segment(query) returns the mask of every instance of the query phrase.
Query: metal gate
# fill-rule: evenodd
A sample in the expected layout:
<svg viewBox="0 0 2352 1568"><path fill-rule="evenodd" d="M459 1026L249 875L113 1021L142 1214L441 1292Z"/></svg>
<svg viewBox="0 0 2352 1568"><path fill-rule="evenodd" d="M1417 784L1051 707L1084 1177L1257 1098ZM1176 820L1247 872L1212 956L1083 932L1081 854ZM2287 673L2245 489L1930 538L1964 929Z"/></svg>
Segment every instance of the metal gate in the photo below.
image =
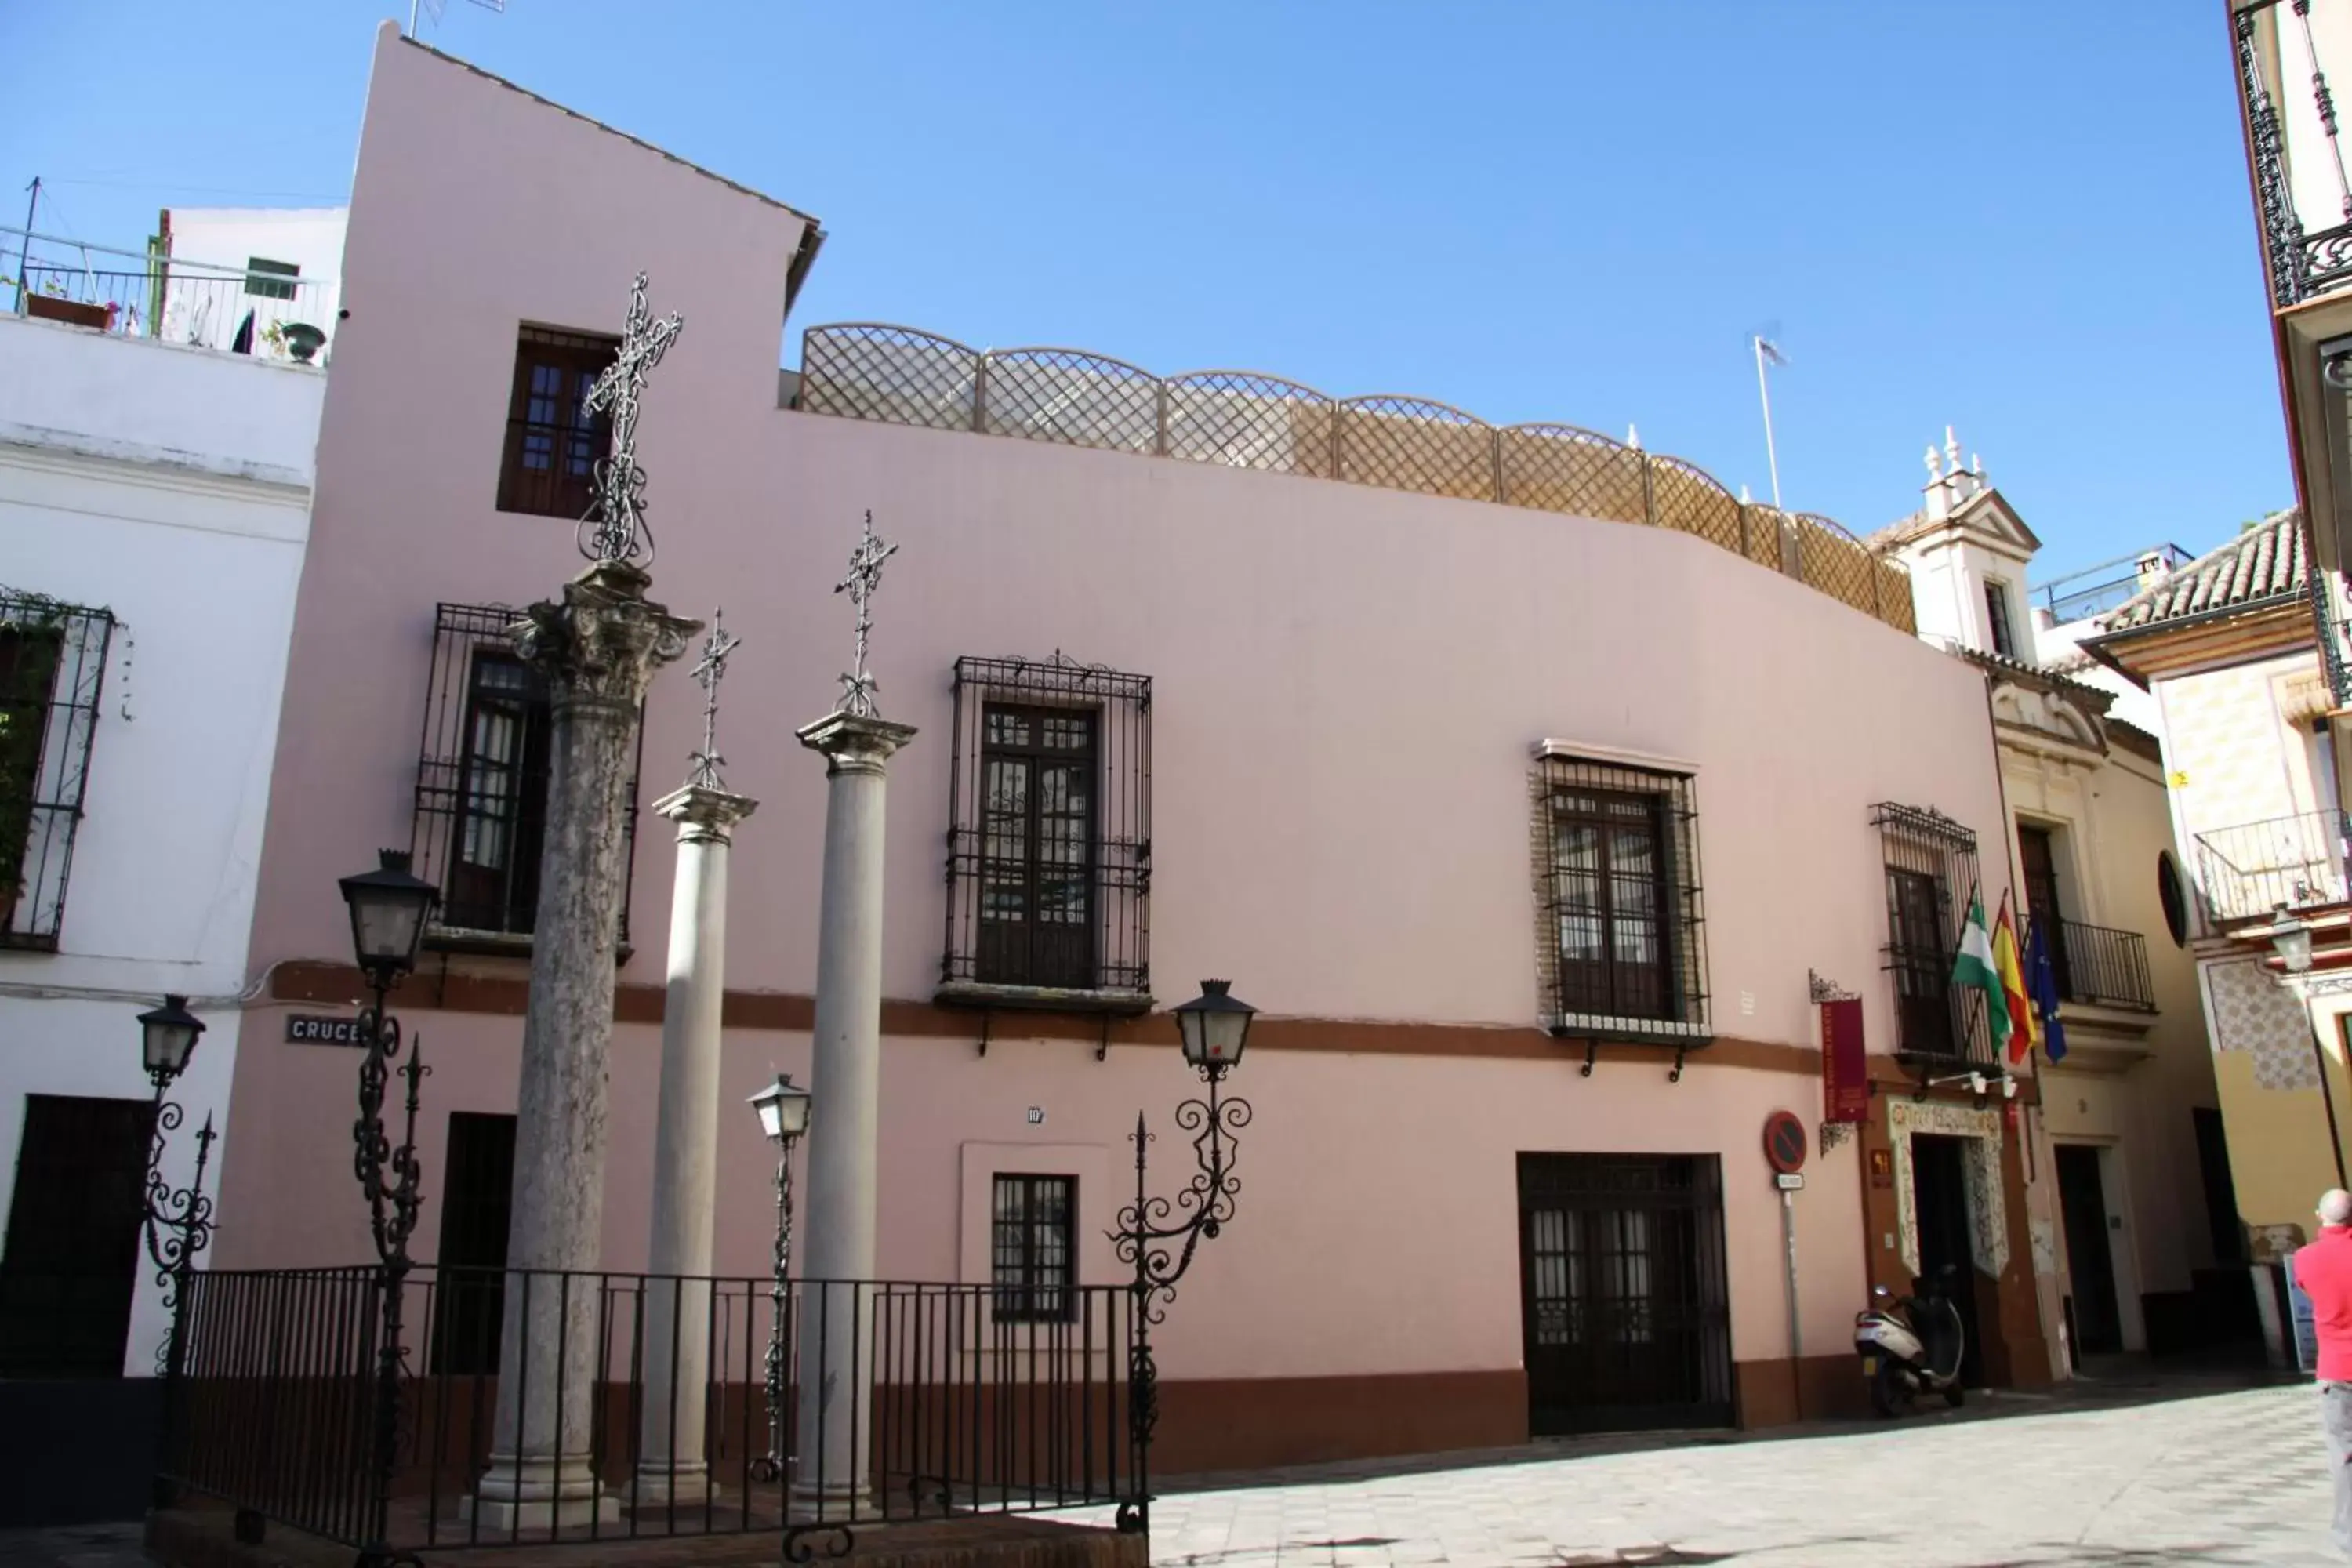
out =
<svg viewBox="0 0 2352 1568"><path fill-rule="evenodd" d="M1719 1160L1715 1157L1522 1153L1517 1157L1525 1357L1533 1435L1731 1424L1734 1416Z"/></svg>

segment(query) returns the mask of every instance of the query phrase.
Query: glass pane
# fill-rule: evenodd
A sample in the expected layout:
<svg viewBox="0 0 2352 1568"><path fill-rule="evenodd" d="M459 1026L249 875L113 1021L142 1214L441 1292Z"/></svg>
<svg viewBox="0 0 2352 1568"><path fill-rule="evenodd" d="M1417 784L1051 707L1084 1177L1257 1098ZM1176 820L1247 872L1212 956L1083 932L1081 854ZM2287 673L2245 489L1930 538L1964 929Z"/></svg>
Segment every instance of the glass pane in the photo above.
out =
<svg viewBox="0 0 2352 1568"><path fill-rule="evenodd" d="M1001 709L989 709L985 721L985 743L993 746L1029 746L1032 742L1032 723L1025 714Z"/></svg>

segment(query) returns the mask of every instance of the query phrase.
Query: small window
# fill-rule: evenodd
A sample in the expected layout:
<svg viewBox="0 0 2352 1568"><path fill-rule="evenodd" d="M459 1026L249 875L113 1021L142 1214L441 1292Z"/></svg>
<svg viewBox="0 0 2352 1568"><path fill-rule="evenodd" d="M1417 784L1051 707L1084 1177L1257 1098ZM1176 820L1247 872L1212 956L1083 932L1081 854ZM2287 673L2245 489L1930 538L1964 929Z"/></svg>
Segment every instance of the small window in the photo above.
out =
<svg viewBox="0 0 2352 1568"><path fill-rule="evenodd" d="M438 606L424 747L419 762L412 849L417 875L436 882L442 893L430 939L436 946L506 951L513 944L479 940L528 937L535 923L553 725L550 697L543 679L519 658L506 633L521 613L500 605L444 605ZM632 877L637 779L632 774L624 825L625 887L620 939L627 941L627 889Z"/></svg>
<svg viewBox="0 0 2352 1568"><path fill-rule="evenodd" d="M2000 657L2013 658L2017 657L2017 647L2012 627L2007 585L1998 581L1989 580L1985 583L1985 595L1992 651Z"/></svg>
<svg viewBox="0 0 2352 1568"><path fill-rule="evenodd" d="M994 1177L992 1199L992 1275L995 1319L1001 1322L1061 1323L1073 1321L1076 1300L1074 1271L1076 1178L1064 1175L999 1174Z"/></svg>
<svg viewBox="0 0 2352 1568"><path fill-rule="evenodd" d="M597 377L614 361L619 342L609 337L557 331L527 326L520 330L497 507L504 511L578 519L586 516L592 499L595 465L610 448L610 426L606 416L587 405Z"/></svg>
<svg viewBox="0 0 2352 1568"><path fill-rule="evenodd" d="M1546 994L1547 1026L1566 1035L1667 1038L1705 1037L1706 1021L1695 807L1695 781L1683 774L1549 755L1537 773L1539 849L1538 894L1542 910L1540 971Z"/></svg>
<svg viewBox="0 0 2352 1568"><path fill-rule="evenodd" d="M1150 871L1150 679L1056 657L1047 660L961 658L956 664L948 930L940 997L967 1002L1023 991L1029 1005L1137 1010L1149 1005L1146 905Z"/></svg>
<svg viewBox="0 0 2352 1568"><path fill-rule="evenodd" d="M113 619L110 612L75 607L33 594L13 594L0 588L0 948L58 948L76 836L81 818Z"/></svg>
<svg viewBox="0 0 2352 1568"><path fill-rule="evenodd" d="M300 269L299 265L256 257L248 258L244 290L247 295L271 300L290 300L296 298Z"/></svg>
<svg viewBox="0 0 2352 1568"><path fill-rule="evenodd" d="M2184 884L2177 863L2168 850L2159 850L2157 866L2158 889L2167 930L2177 947L2187 947L2189 938L2189 907Z"/></svg>

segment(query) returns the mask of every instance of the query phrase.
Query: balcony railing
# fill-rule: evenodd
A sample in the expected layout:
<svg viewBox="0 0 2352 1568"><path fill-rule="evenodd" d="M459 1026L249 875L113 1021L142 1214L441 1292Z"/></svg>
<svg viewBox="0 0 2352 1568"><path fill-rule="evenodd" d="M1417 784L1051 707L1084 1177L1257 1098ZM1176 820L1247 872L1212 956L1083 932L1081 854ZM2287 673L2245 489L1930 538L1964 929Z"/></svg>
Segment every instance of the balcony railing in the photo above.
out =
<svg viewBox="0 0 2352 1568"><path fill-rule="evenodd" d="M796 406L806 412L937 429L950 429L1318 478L1691 532L1912 635L1916 631L1909 574L1823 516L1787 512L1738 499L1695 465L1563 423L1496 426L1446 405L1398 395L1338 398L1277 377L1249 372L1205 371L1164 377L1100 354L1050 347L982 351L919 330L878 323L842 323L808 329Z"/></svg>
<svg viewBox="0 0 2352 1568"><path fill-rule="evenodd" d="M2352 176L2339 134L2339 115L2330 83L2352 79L2352 31L2347 31L2342 0L2314 5L2311 0L2234 0L2235 54L2265 254L2274 303L2282 308L2352 285Z"/></svg>
<svg viewBox="0 0 2352 1568"><path fill-rule="evenodd" d="M339 280L194 262L161 254L146 255L0 227L0 252L7 256L0 293L16 313L67 321L110 333L287 360L316 361L336 325Z"/></svg>
<svg viewBox="0 0 2352 1568"><path fill-rule="evenodd" d="M2061 996L2066 1001L2123 1009L2153 1012L2156 1006L2144 935L2060 918L2053 922L2059 940L2052 945L2051 953Z"/></svg>
<svg viewBox="0 0 2352 1568"><path fill-rule="evenodd" d="M2338 812L2330 809L2223 828L2197 835L2200 882L2210 920L2224 922L2258 918L2279 907L2303 909L2341 902L2346 897L2343 823Z"/></svg>

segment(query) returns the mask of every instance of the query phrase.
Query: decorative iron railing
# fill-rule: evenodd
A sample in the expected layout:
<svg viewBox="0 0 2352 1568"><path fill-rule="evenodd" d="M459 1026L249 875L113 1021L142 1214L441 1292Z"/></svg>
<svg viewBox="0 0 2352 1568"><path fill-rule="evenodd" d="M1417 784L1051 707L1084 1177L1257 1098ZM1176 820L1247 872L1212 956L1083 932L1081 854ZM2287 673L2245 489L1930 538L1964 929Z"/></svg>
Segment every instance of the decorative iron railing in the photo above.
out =
<svg viewBox="0 0 2352 1568"><path fill-rule="evenodd" d="M2346 898L2345 831L2339 812L2326 810L2236 826L2197 835L2199 879L2210 920L2224 922L2263 917L2281 906L2296 910L2343 902Z"/></svg>
<svg viewBox="0 0 2352 1568"><path fill-rule="evenodd" d="M955 429L1319 478L1665 528L1696 534L1913 635L1916 631L1908 574L1828 519L1742 501L1696 466L1568 425L1538 423L1497 426L1439 402L1389 395L1339 399L1277 377L1240 371L1207 371L1161 377L1120 361L1080 351L1040 347L984 351L915 329L880 323L836 323L806 330L797 406L805 412L939 429Z"/></svg>
<svg viewBox="0 0 2352 1568"><path fill-rule="evenodd" d="M778 1304L771 1279L417 1268L404 1285L404 1319L424 1326L424 1357L401 1381L397 1462L387 1482L371 1463L383 1275L363 1267L268 1271L196 1270L187 1282L183 1374L168 1395L162 1481L235 1506L252 1528L267 1521L352 1547L375 1543L394 1552L778 1531L798 1562L872 1523L1135 1503L1139 1494L1129 1381L1135 1295L1130 1287L1067 1287L1068 1310L1048 1323L1000 1319L992 1285L793 1281ZM499 1511L481 1500L491 1456L516 1453L519 1429L535 1441L561 1428L575 1483L593 1477L600 1503L573 1502L561 1521L545 1500ZM826 1390L861 1413L849 1446L862 1475L826 1474L826 1452L799 1453L797 1368L804 1352L814 1364L860 1368L856 1390ZM765 1368L772 1334L782 1353L784 1409L769 1410ZM555 1378L500 1387L500 1356ZM555 1354L529 1337L543 1330L559 1335ZM796 1499L829 1498L821 1519ZM564 1332L587 1334L588 1350L562 1344Z"/></svg>
<svg viewBox="0 0 2352 1568"><path fill-rule="evenodd" d="M2059 992L2064 1000L2124 1009L2152 1012L2157 1009L2143 934L2060 918L2053 922L2059 939L2050 949Z"/></svg>
<svg viewBox="0 0 2352 1568"><path fill-rule="evenodd" d="M2352 285L2352 174L2341 144L2339 112L2329 80L2331 68L2340 80L2352 72L2352 56L2345 51L2341 16L2322 4L2315 25L2313 0L2232 0L2235 59L2273 304L2282 308Z"/></svg>

